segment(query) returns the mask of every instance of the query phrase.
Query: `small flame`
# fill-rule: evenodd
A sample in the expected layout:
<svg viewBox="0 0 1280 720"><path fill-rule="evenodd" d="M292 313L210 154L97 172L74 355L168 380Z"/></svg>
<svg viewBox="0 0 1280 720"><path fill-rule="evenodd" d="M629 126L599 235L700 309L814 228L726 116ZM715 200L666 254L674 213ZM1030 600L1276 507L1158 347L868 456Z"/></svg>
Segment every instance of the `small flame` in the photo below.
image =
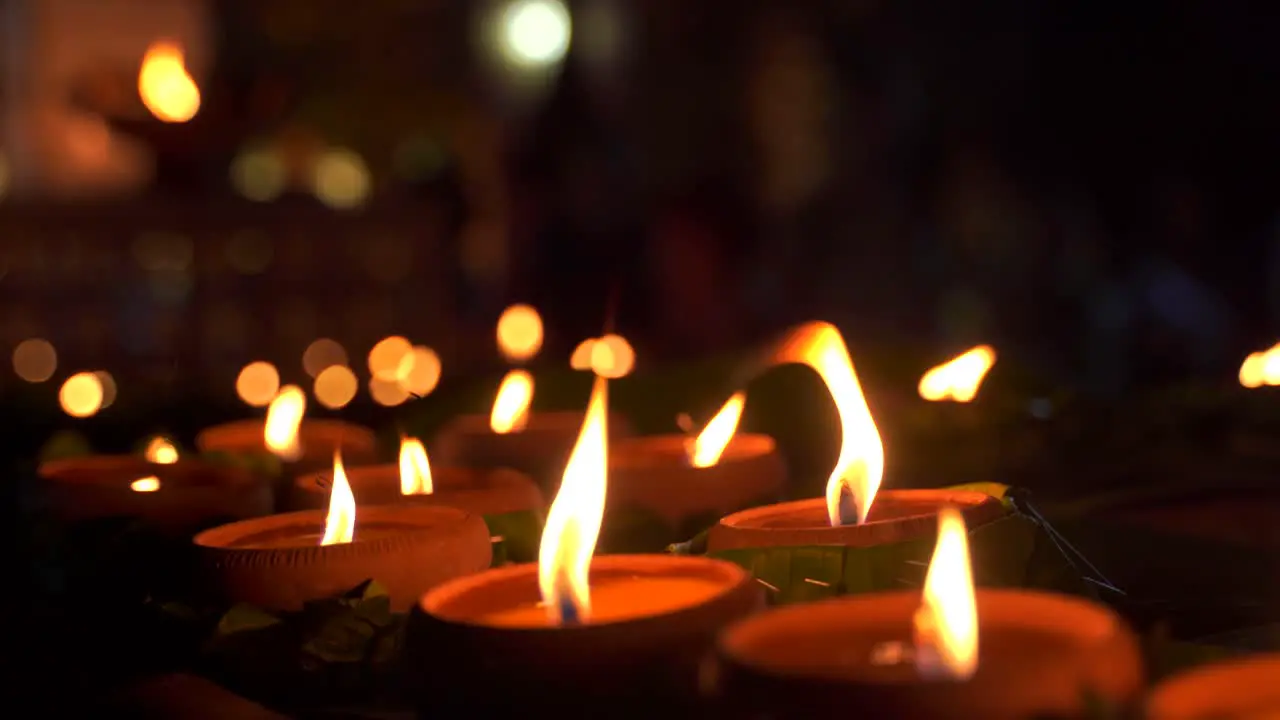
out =
<svg viewBox="0 0 1280 720"><path fill-rule="evenodd" d="M289 385L281 389L269 406L264 429L264 439L267 446L272 452L285 459L292 459L297 457L300 451L298 443L298 433L306 408L306 395L299 386Z"/></svg>
<svg viewBox="0 0 1280 720"><path fill-rule="evenodd" d="M925 580L921 607L915 613L913 621L917 668L926 677L962 680L970 678L977 671L979 656L978 619L965 524L961 513L952 506L940 510L938 538Z"/></svg>
<svg viewBox="0 0 1280 720"><path fill-rule="evenodd" d="M130 489L135 492L144 493L159 491L161 484L160 479L154 475L134 480L130 485Z"/></svg>
<svg viewBox="0 0 1280 720"><path fill-rule="evenodd" d="M145 451L145 458L150 462L158 464L173 464L177 462L179 458L178 452L175 446L162 436L155 436L149 442Z"/></svg>
<svg viewBox="0 0 1280 720"><path fill-rule="evenodd" d="M513 370L505 376L496 395L491 414L490 425L494 433L503 434L524 430L534 390L533 377L525 370Z"/></svg>
<svg viewBox="0 0 1280 720"><path fill-rule="evenodd" d="M402 495L429 494L433 493L433 481L427 454L421 441L415 438L402 437L399 459L399 467Z"/></svg>
<svg viewBox="0 0 1280 720"><path fill-rule="evenodd" d="M956 402L967 403L974 398L985 376L996 360L996 354L993 348L987 345L982 345L971 349L951 360L929 370L922 376L918 387L920 396L925 400L932 401L952 400Z"/></svg>
<svg viewBox="0 0 1280 720"><path fill-rule="evenodd" d="M354 497L343 466L339 452L335 452L332 482L328 512L326 519L324 535L321 542L322 546L352 542L356 516L356 506Z"/></svg>
<svg viewBox="0 0 1280 720"><path fill-rule="evenodd" d="M693 441L690 450L690 463L697 468L704 468L716 465L736 431L745 405L745 393L739 392L734 394L710 421Z"/></svg>
<svg viewBox="0 0 1280 720"><path fill-rule="evenodd" d="M605 503L607 482L607 380L597 376L579 437L568 461L558 493L548 512L539 550L539 587L551 621L562 624L586 620L590 615L589 568L600 530Z"/></svg>
<svg viewBox="0 0 1280 720"><path fill-rule="evenodd" d="M151 45L144 56L138 79L139 94L144 104L154 116L164 122L175 123L187 122L197 114L201 101L199 88L186 69L183 51L180 46L169 42L156 42Z"/></svg>
<svg viewBox="0 0 1280 720"><path fill-rule="evenodd" d="M1267 350L1250 353L1242 363L1239 373L1239 382L1246 388L1257 388L1264 385L1271 386L1280 385L1280 343Z"/></svg>

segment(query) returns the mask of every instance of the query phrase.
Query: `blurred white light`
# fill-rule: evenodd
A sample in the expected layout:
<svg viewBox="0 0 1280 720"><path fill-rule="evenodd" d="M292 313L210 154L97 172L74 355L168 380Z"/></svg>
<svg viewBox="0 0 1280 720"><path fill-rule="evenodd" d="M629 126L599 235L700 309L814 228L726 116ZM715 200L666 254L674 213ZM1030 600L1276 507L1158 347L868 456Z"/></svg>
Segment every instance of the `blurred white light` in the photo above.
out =
<svg viewBox="0 0 1280 720"><path fill-rule="evenodd" d="M571 21L569 12L560 0L518 0L507 7L502 19L501 32L502 51L509 61L519 66L532 67L541 67L553 65L561 61L569 48L571 33Z"/></svg>

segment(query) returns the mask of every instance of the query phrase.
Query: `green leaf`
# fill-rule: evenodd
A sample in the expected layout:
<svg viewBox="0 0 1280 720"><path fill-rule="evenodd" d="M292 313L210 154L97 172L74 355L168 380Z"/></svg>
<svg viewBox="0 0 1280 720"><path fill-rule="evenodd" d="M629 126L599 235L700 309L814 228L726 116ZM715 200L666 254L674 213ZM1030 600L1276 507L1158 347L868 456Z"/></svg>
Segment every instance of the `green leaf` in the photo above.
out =
<svg viewBox="0 0 1280 720"><path fill-rule="evenodd" d="M215 632L217 636L222 637L237 633L264 629L280 623L282 619L252 604L240 603L230 608L220 619Z"/></svg>
<svg viewBox="0 0 1280 720"><path fill-rule="evenodd" d="M484 516L484 518L492 536L502 538L495 542L494 565L500 565L507 561L520 563L536 561L544 519L539 511L528 510ZM499 552L502 556L500 562Z"/></svg>

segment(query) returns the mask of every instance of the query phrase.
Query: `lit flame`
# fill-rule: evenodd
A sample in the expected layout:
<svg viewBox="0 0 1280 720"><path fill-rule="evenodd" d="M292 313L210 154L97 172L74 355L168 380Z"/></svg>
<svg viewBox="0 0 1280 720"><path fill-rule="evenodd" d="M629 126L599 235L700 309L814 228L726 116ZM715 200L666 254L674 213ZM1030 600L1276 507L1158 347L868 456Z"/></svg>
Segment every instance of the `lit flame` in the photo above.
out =
<svg viewBox="0 0 1280 720"><path fill-rule="evenodd" d="M581 431L567 464L558 493L548 512L539 550L539 587L551 621L557 623L570 623L588 619L591 610L588 577L590 563L599 534L605 502L607 481L607 380L597 376Z"/></svg>
<svg viewBox="0 0 1280 720"><path fill-rule="evenodd" d="M1242 363L1239 373L1239 381L1245 388L1256 388L1264 385L1273 386L1280 385L1280 343L1267 350L1250 353Z"/></svg>
<svg viewBox="0 0 1280 720"><path fill-rule="evenodd" d="M533 377L525 370L513 370L507 374L499 387L491 413L490 426L495 433L504 434L524 430L533 394Z"/></svg>
<svg viewBox="0 0 1280 720"><path fill-rule="evenodd" d="M154 116L164 122L179 123L188 121L197 114L201 101L199 90L195 82L186 70L183 52L180 46L167 42L156 42L149 47L144 57L138 79L138 90L143 103Z"/></svg>
<svg viewBox="0 0 1280 720"><path fill-rule="evenodd" d="M356 510L355 500L341 460L340 453L335 452L332 481L328 511L325 523L325 529L321 544L323 546L346 543L351 543L354 533Z"/></svg>
<svg viewBox="0 0 1280 720"><path fill-rule="evenodd" d="M402 495L429 494L433 493L433 482L427 454L421 440L402 437L399 459L399 469Z"/></svg>
<svg viewBox="0 0 1280 720"><path fill-rule="evenodd" d="M745 393L739 392L733 395L720 410L707 424L699 435L693 440L690 450L690 462L694 467L703 468L714 466L719 460L737 428L745 405Z"/></svg>
<svg viewBox="0 0 1280 720"><path fill-rule="evenodd" d="M576 370L591 370L596 374L611 379L616 379L626 376L633 370L635 363L635 351L628 341L620 335L611 333L598 338L588 338L575 347L570 359L570 366Z"/></svg>
<svg viewBox="0 0 1280 720"><path fill-rule="evenodd" d="M962 680L970 678L977 670L979 657L978 618L965 524L961 514L956 508L948 507L940 510L938 538L924 584L922 604L914 615L913 622L917 669L926 677Z"/></svg>
<svg viewBox="0 0 1280 720"><path fill-rule="evenodd" d="M306 395L299 386L289 385L281 389L270 405L267 414L264 431L264 441L268 448L280 457L287 459L295 458L299 455L298 433L306 408Z"/></svg>
<svg viewBox="0 0 1280 720"><path fill-rule="evenodd" d="M142 493L159 491L161 484L159 478L155 476L140 478L133 481L130 485L131 491Z"/></svg>
<svg viewBox="0 0 1280 720"><path fill-rule="evenodd" d="M150 462L158 464L173 464L177 462L179 457L177 449L165 438L161 436L156 436L150 440L145 451L145 458Z"/></svg>
<svg viewBox="0 0 1280 720"><path fill-rule="evenodd" d="M963 403L971 401L975 396L982 381L996 360L996 354L992 346L980 345L947 362L928 370L921 378L918 388L921 398L930 401L952 400Z"/></svg>

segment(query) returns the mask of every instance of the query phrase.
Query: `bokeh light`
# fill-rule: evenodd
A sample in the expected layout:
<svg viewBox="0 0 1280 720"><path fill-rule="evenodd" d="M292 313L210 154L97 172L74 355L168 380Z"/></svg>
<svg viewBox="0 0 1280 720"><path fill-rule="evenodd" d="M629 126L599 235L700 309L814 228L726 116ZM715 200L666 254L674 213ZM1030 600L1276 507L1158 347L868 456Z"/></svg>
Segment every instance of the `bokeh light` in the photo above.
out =
<svg viewBox="0 0 1280 720"><path fill-rule="evenodd" d="M396 380L381 380L375 377L370 380L368 387L371 397L377 404L389 407L400 405L409 399L410 395Z"/></svg>
<svg viewBox="0 0 1280 720"><path fill-rule="evenodd" d="M12 356L12 361L15 372L21 379L33 383L42 383L51 378L57 369L57 355L53 345L48 341L41 338L32 338L22 341L15 349Z"/></svg>
<svg viewBox="0 0 1280 720"><path fill-rule="evenodd" d="M324 407L335 410L344 407L353 400L358 390L358 382L354 373L344 365L331 365L320 372L316 375L313 388L313 392L318 402Z"/></svg>
<svg viewBox="0 0 1280 720"><path fill-rule="evenodd" d="M264 407L270 404L280 390L280 376L275 366L268 362L262 361L256 361L248 364L240 372L236 381L236 391L241 400L252 407Z"/></svg>
<svg viewBox="0 0 1280 720"><path fill-rule="evenodd" d="M561 61L568 50L571 38L571 17L564 4L558 0L517 0L506 7L502 17L500 32L500 48L503 55L513 65L529 68L536 68L554 65Z"/></svg>
<svg viewBox="0 0 1280 720"><path fill-rule="evenodd" d="M251 149L240 153L232 162L229 173L231 182L236 192L248 199L258 202L269 202L279 197L285 189L288 178L288 172L283 161L273 149Z"/></svg>
<svg viewBox="0 0 1280 720"><path fill-rule="evenodd" d="M420 397L431 393L438 384L442 371L442 365L438 354L430 348L425 346L414 346L409 354L403 357L397 372L397 379L402 389L409 393Z"/></svg>
<svg viewBox="0 0 1280 720"><path fill-rule="evenodd" d="M336 209L350 209L360 206L366 201L371 190L371 182L369 170L361 157L353 151L339 148L326 151L314 164L311 181L313 193L325 204Z"/></svg>
<svg viewBox="0 0 1280 720"><path fill-rule="evenodd" d="M321 372L333 366L348 364L348 357L346 351L340 343L328 338L319 338L311 343L304 352L302 358L302 363L304 371L313 378L318 377Z"/></svg>
<svg viewBox="0 0 1280 720"><path fill-rule="evenodd" d="M161 482L159 478L155 476L149 476L132 481L130 485L131 490L135 492L155 492L159 490L161 486Z"/></svg>
<svg viewBox="0 0 1280 720"><path fill-rule="evenodd" d="M519 304L508 307L500 316L497 326L497 340L499 348L507 359L513 361L522 361L530 359L540 350L543 340L543 325L539 313L530 305Z"/></svg>
<svg viewBox="0 0 1280 720"><path fill-rule="evenodd" d="M588 338L575 347L570 358L570 364L572 369L577 370L590 370L592 366L593 351L595 343L597 342L597 338Z"/></svg>
<svg viewBox="0 0 1280 720"><path fill-rule="evenodd" d="M59 402L64 412L72 417L83 418L89 417L101 410L103 399L103 388L97 376L91 372L82 372L71 376L63 384L59 392Z"/></svg>
<svg viewBox="0 0 1280 720"><path fill-rule="evenodd" d="M117 385L112 375L108 372L104 370L100 370L94 372L102 388L103 398L102 397L101 409L105 410L115 402L117 395Z"/></svg>
<svg viewBox="0 0 1280 720"><path fill-rule="evenodd" d="M143 59L138 78L138 90L143 103L156 118L167 123L180 123L187 122L196 115L200 107L201 99L198 87L186 70L183 49L172 42L160 41L152 44L147 50Z"/></svg>
<svg viewBox="0 0 1280 720"><path fill-rule="evenodd" d="M369 369L373 378L381 381L395 383L399 378L402 360L413 351L413 347L407 339L401 336L390 336L381 340L370 350L367 360Z"/></svg>
<svg viewBox="0 0 1280 720"><path fill-rule="evenodd" d="M591 347L591 367L595 373L605 378L614 379L623 377L630 373L634 367L635 361L635 353L629 342L621 336L616 334L608 334L598 339Z"/></svg>

